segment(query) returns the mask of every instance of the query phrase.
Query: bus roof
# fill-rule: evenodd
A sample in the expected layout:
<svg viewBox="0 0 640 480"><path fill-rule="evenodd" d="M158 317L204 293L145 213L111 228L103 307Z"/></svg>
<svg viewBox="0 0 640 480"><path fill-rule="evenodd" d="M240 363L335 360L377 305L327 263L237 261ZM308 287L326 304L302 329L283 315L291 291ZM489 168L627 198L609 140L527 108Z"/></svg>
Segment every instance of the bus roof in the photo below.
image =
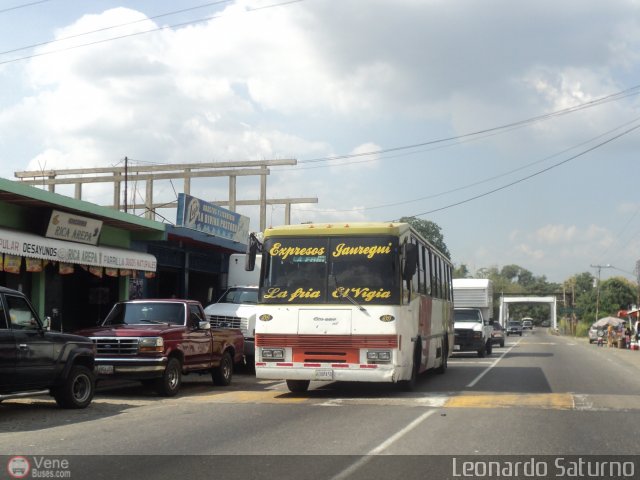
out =
<svg viewBox="0 0 640 480"><path fill-rule="evenodd" d="M291 236L344 235L399 235L410 229L409 224L405 223L383 222L345 222L341 223L326 223L287 225L267 228L264 233L264 239L275 236Z"/></svg>

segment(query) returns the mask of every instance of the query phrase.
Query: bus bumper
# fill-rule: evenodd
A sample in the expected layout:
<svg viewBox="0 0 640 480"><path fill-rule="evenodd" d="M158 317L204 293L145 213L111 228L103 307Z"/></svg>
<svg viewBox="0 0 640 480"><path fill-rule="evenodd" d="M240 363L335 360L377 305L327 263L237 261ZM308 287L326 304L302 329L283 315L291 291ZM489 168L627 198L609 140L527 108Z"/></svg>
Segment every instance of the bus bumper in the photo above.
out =
<svg viewBox="0 0 640 480"><path fill-rule="evenodd" d="M306 367L302 365L286 366L274 366L255 363L256 378L278 380L299 380L322 381L330 382L337 381L378 382L396 382L403 379L404 370L407 370L406 375L407 379L410 373L409 369L395 366L385 365L365 366L355 365L347 367L334 368L329 365L325 366L320 366Z"/></svg>

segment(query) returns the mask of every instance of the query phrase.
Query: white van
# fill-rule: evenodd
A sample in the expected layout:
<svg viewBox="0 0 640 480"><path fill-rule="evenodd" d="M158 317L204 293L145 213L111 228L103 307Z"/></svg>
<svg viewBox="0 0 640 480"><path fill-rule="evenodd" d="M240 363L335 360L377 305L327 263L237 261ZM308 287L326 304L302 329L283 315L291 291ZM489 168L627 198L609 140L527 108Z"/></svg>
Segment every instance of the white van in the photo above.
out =
<svg viewBox="0 0 640 480"><path fill-rule="evenodd" d="M248 357L254 357L255 343L255 313L258 294L261 254L256 257L256 268L252 271L245 270L245 254L232 254L230 257L227 283L228 287L218 300L205 308L205 313L212 327L240 328L244 337L244 354Z"/></svg>

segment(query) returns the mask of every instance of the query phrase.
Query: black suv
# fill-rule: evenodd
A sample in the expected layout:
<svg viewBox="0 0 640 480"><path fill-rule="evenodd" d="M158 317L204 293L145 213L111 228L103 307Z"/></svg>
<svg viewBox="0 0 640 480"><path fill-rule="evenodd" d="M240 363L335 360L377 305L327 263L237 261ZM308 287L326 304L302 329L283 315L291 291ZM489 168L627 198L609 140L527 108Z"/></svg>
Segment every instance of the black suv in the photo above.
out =
<svg viewBox="0 0 640 480"><path fill-rule="evenodd" d="M48 331L48 318L43 325L26 297L20 292L0 286L0 401L10 398L25 397L46 393L51 394L62 408L85 408L91 403L95 390L94 364L95 348L91 340L85 337Z"/></svg>

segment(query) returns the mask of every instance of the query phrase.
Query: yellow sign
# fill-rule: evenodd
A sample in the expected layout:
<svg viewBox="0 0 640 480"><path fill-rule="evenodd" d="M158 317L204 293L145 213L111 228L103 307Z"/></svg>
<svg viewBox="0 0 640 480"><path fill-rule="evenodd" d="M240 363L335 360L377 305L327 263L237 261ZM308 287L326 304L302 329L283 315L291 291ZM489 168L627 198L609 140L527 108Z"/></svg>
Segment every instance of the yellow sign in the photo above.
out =
<svg viewBox="0 0 640 480"><path fill-rule="evenodd" d="M306 289L298 288L290 294L288 290L285 290L277 287L273 287L268 289L262 298L269 299L276 299L287 300L289 303L297 299L318 299L321 295L321 291L311 288Z"/></svg>
<svg viewBox="0 0 640 480"><path fill-rule="evenodd" d="M358 287L348 287L350 288L340 287L333 291L331 295L333 298L350 297L368 302L370 302L375 299L387 299L391 298L391 291L381 288L377 290L373 290L367 287L362 288Z"/></svg>
<svg viewBox="0 0 640 480"><path fill-rule="evenodd" d="M371 259L375 256L389 254L392 252L392 244L385 245L361 246L348 246L343 243L337 245L332 255L334 257L348 256L359 255L366 256L366 258Z"/></svg>
<svg viewBox="0 0 640 480"><path fill-rule="evenodd" d="M325 247L283 247L281 243L274 243L274 244L269 251L269 254L274 257L279 257L283 260L287 258L292 255L307 256L319 256L324 255L325 251Z"/></svg>

